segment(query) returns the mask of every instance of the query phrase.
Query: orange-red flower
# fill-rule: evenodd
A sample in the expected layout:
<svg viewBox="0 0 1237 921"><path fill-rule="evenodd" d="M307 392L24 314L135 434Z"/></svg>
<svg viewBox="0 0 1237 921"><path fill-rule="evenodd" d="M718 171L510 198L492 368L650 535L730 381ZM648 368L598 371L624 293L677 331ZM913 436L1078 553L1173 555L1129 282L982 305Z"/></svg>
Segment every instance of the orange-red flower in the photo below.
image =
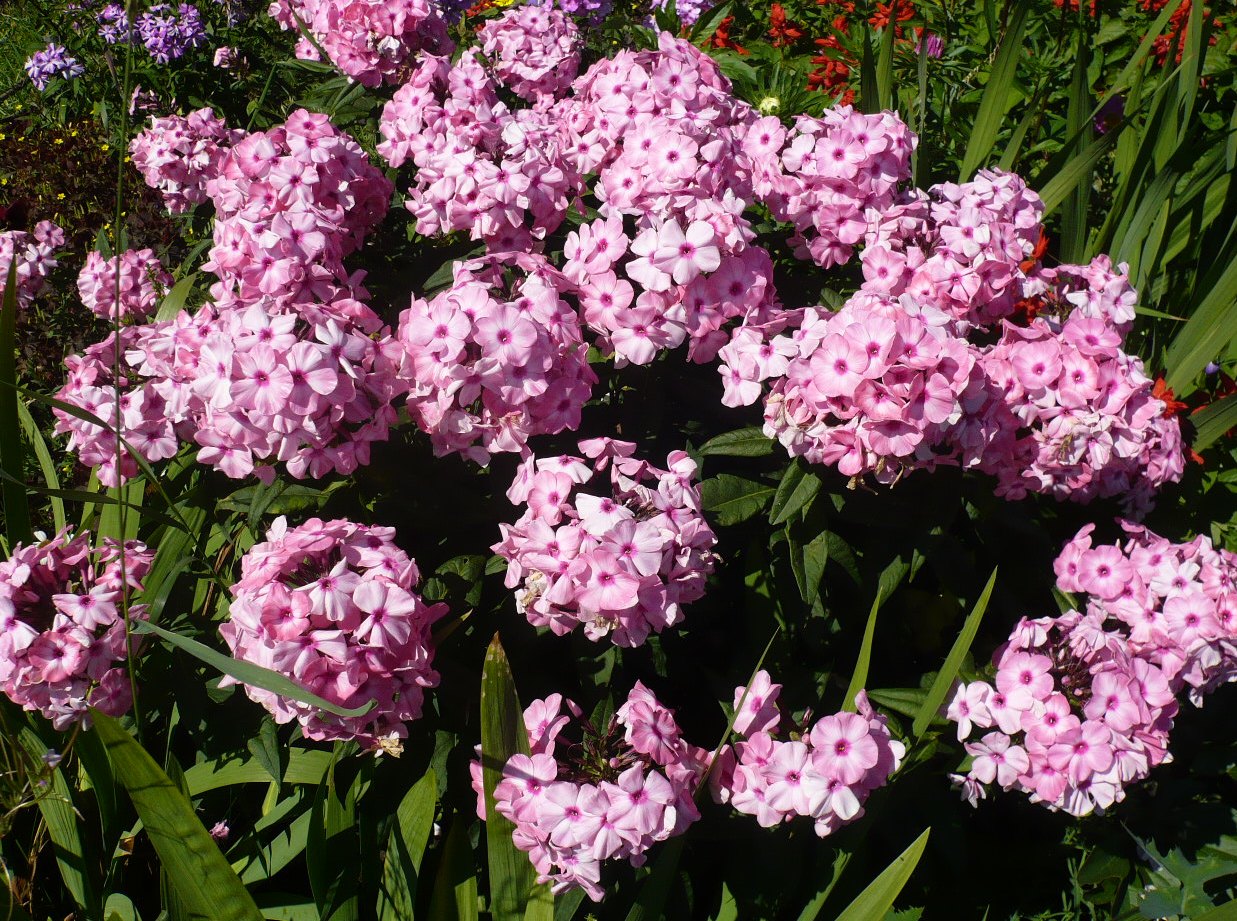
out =
<svg viewBox="0 0 1237 921"><path fill-rule="evenodd" d="M1164 378L1160 376L1155 379L1152 395L1166 404L1162 416L1169 417L1177 415L1187 409L1187 404L1176 399L1173 390L1168 387Z"/></svg>
<svg viewBox="0 0 1237 921"><path fill-rule="evenodd" d="M730 49L741 55L749 54L748 50L734 42L730 37L730 30L734 21L734 16L728 16L721 21L708 42L709 47L721 49Z"/></svg>
<svg viewBox="0 0 1237 921"><path fill-rule="evenodd" d="M789 46L803 37L803 32L791 21L787 19L784 9L780 3L773 2L770 9L770 25L769 34L773 41L773 47L782 47Z"/></svg>

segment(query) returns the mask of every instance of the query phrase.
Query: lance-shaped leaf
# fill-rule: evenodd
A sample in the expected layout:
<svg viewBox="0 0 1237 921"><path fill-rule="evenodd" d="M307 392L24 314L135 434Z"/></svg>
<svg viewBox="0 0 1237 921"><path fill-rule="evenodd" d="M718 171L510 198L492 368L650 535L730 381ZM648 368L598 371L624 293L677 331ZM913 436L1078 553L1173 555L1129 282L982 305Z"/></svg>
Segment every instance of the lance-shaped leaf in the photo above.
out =
<svg viewBox="0 0 1237 921"><path fill-rule="evenodd" d="M179 788L117 721L95 710L90 710L95 729L108 752L116 778L128 793L174 890L189 917L206 921L262 921L262 914Z"/></svg>
<svg viewBox="0 0 1237 921"><path fill-rule="evenodd" d="M520 704L508 659L496 633L487 650L483 668L481 694L481 723L483 778L486 808L486 837L490 876L492 914L496 921L522 921L535 880L535 873L528 856L516 847L513 840L514 825L496 810L493 791L501 780L504 765L514 754L528 754L530 749Z"/></svg>

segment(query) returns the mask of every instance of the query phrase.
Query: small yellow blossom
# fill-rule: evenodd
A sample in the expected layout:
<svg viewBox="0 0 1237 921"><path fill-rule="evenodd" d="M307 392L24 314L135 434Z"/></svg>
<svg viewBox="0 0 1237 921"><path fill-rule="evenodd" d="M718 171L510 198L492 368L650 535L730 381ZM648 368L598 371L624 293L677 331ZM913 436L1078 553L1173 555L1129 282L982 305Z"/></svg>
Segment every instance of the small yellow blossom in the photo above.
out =
<svg viewBox="0 0 1237 921"><path fill-rule="evenodd" d="M56 197L57 197L57 200L64 200L65 198L65 194L63 193L58 193Z"/></svg>
<svg viewBox="0 0 1237 921"><path fill-rule="evenodd" d="M54 143L57 145L61 145L64 143L64 139L59 137L58 137L54 139Z"/></svg>

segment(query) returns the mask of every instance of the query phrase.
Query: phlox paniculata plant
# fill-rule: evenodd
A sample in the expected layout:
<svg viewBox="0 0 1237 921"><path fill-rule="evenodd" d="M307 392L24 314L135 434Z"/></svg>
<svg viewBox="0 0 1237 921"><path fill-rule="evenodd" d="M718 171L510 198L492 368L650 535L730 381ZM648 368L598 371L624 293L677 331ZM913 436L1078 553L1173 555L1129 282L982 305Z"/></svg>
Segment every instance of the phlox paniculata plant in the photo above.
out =
<svg viewBox="0 0 1237 921"><path fill-rule="evenodd" d="M398 750L397 741L407 735L406 723L421 717L425 691L438 685L438 674L433 668L432 624L448 612L444 604L428 604L414 591L421 578L416 563L394 544L394 529L354 524L346 520L324 521L314 518L292 529L282 517L269 528L266 541L254 545L241 560L242 578L232 586L229 618L219 629L234 657L280 673L315 694L347 710L374 702L373 708L362 716L341 717L252 685L243 685L248 697L266 708L278 723L299 722L304 737L315 740L352 740L371 750ZM240 683L225 677L223 684Z"/></svg>
<svg viewBox="0 0 1237 921"><path fill-rule="evenodd" d="M65 243L63 231L59 226L49 221L41 221L32 232L13 230L0 232L0 295L12 272L14 279L18 307L28 307L46 285L49 273L59 264L54 253Z"/></svg>
<svg viewBox="0 0 1237 921"><path fill-rule="evenodd" d="M415 297L410 308L401 314L398 335L404 354L403 378L408 382L408 411L418 426L429 434L436 454L459 453L483 465L497 452L525 453L530 436L552 434L579 427L583 407L597 379L587 360L579 318L560 294L562 276L540 256L512 253L456 264L453 286L428 300Z"/></svg>
<svg viewBox="0 0 1237 921"><path fill-rule="evenodd" d="M580 887L594 902L603 899L602 871L605 861L622 860L641 867L652 845L684 833L700 816L694 799L711 753L684 740L673 714L639 681L605 726L593 725L572 701L556 693L527 707L524 716L531 754L512 756L503 767L503 779L493 791L497 810L516 825L512 838L519 849L527 852L542 883L550 883L555 894ZM472 763L473 788L478 794L478 815L485 819L481 764Z"/></svg>
<svg viewBox="0 0 1237 921"><path fill-rule="evenodd" d="M822 838L863 816L863 805L873 790L885 785L905 756L904 744L892 738L884 717L874 711L863 691L856 698L856 712L840 712L794 730L776 705L782 688L762 669L748 686L736 687L734 732L741 740L721 749L709 783L714 800L756 818L761 826L770 827L801 817L813 818L815 833Z"/></svg>
<svg viewBox="0 0 1237 921"><path fill-rule="evenodd" d="M126 602L131 593L142 590L141 581L149 571L155 553L137 541L120 544L108 538L95 545L89 532L74 534L66 529L51 539L27 545L17 543L0 567L0 689L12 702L27 710L39 712L61 731L77 723L89 725L88 707L112 716L124 714L133 703L127 665L130 649L126 619L146 619L146 605Z"/></svg>
<svg viewBox="0 0 1237 921"><path fill-rule="evenodd" d="M57 409L57 432L71 434L69 447L110 486L136 475L138 464L127 448L117 455L116 424L133 451L151 463L172 457L184 441L198 444L198 459L237 479L253 473L269 483L277 461L294 477L319 477L329 472L349 473L368 462L371 443L386 439L397 414L392 401L407 388L398 375L404 358L392 335L364 302L363 273L350 273L343 263L385 214L391 186L355 142L321 115L298 109L284 124L262 133L229 132L205 109L184 120L154 121L133 144L145 153L147 179L172 196L173 209L206 196L217 209L209 261L203 265L220 279L211 288L212 300L193 314L183 310L175 319L125 327L67 361L70 376L57 397L101 419L106 425ZM92 309L112 310L105 263L95 255L83 275L81 293ZM126 261L121 270L122 305L129 315L146 308L150 297Z"/></svg>
<svg viewBox="0 0 1237 921"><path fill-rule="evenodd" d="M1154 767L1171 759L1169 736L1178 708L1177 695L1186 690L1194 704L1220 685L1237 679L1237 559L1229 552L1215 550L1205 536L1176 545L1137 525L1124 522L1128 537L1122 544L1094 546L1089 524L1064 548L1055 565L1059 590L1086 594L1086 605L1055 618L1023 619L994 658L995 679L960 684L947 711L970 758L969 771L954 778L972 804L992 785L1023 791L1032 801L1079 816L1102 811L1123 800L1127 787L1146 778Z"/></svg>
<svg viewBox="0 0 1237 921"><path fill-rule="evenodd" d="M85 265L79 274L77 285L82 303L93 313L103 319L142 319L157 309L158 303L167 293L173 281L150 248L139 250L127 250L119 256L106 259L95 250L88 254Z"/></svg>
<svg viewBox="0 0 1237 921"><path fill-rule="evenodd" d="M439 6L429 0L273 0L268 12L285 30L307 29L315 40L302 37L297 43L297 57L319 61L319 47L342 73L366 87L375 88L385 83L398 83L420 52L449 53L453 46L448 34L447 23Z"/></svg>
<svg viewBox="0 0 1237 921"><path fill-rule="evenodd" d="M607 639L619 646L640 646L650 635L683 622L683 605L701 598L714 564L716 537L702 514L695 464L682 450L670 453L664 470L634 457L636 444L602 438L579 442L583 456L529 457L507 493L509 500L527 508L516 523L500 525L503 540L492 548L508 562L506 585L516 590L516 607L534 626L548 626L555 634L563 635L581 626L591 640Z"/></svg>

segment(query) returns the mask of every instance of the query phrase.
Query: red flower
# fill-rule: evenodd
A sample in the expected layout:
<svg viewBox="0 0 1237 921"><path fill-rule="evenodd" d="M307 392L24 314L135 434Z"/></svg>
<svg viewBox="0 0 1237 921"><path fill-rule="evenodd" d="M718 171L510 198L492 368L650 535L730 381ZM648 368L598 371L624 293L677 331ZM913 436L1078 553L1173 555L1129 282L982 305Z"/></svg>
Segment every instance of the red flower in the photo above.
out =
<svg viewBox="0 0 1237 921"><path fill-rule="evenodd" d="M708 41L709 47L734 50L741 55L750 54L747 50L731 40L729 32L734 20L734 16L728 16L723 19L714 32L713 36Z"/></svg>
<svg viewBox="0 0 1237 921"><path fill-rule="evenodd" d="M770 9L770 25L769 34L773 39L773 47L782 47L790 45L802 38L803 34L802 30L796 27L793 21L787 20L784 10L780 3L773 2Z"/></svg>
<svg viewBox="0 0 1237 921"><path fill-rule="evenodd" d="M1177 400L1172 389L1167 386L1165 379L1161 376L1156 378L1153 389L1152 396L1161 400L1166 404L1163 413L1164 418L1177 415L1188 408L1186 403Z"/></svg>
<svg viewBox="0 0 1237 921"><path fill-rule="evenodd" d="M888 4L877 3L876 13L867 20L873 28L882 29L894 22L899 23L907 21L915 16L916 11L912 0L892 0Z"/></svg>

